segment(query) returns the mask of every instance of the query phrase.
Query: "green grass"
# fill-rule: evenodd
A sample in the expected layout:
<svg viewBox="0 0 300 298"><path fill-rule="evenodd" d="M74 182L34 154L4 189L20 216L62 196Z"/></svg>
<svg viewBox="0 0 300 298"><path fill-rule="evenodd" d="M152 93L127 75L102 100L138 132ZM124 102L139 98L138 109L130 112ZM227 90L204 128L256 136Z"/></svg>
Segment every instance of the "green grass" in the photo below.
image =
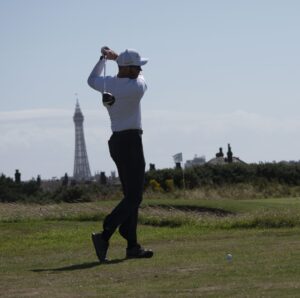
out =
<svg viewBox="0 0 300 298"><path fill-rule="evenodd" d="M81 204L37 205L14 205L0 204L0 297L172 297L298 297L300 292L300 226L299 222L300 200L296 198L281 199L247 200L149 200L145 200L141 212L141 223L139 227L140 243L155 250L154 258L145 260L124 260L126 242L116 233L112 238L109 251L110 263L101 265L97 262L90 238L90 233L101 229L101 221L95 221L98 212L100 219L115 205L116 201L97 202ZM220 216L208 210L226 210L229 214ZM234 257L230 263L226 260L226 253L231 253Z"/></svg>

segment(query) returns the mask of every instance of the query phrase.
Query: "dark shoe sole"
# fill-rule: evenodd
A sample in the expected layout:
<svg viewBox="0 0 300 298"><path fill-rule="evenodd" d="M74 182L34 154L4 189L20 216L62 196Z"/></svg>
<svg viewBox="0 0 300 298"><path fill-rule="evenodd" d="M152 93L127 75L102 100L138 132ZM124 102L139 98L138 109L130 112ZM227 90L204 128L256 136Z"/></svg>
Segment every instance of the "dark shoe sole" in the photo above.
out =
<svg viewBox="0 0 300 298"><path fill-rule="evenodd" d="M145 250L147 251L143 251L137 254L131 254L133 255L128 254L127 253L126 258L131 259L136 258L140 259L138 258L152 258L153 254L154 255L153 251L149 250Z"/></svg>
<svg viewBox="0 0 300 298"><path fill-rule="evenodd" d="M100 262L103 263L108 262L108 260L106 256L108 247L108 243L105 243L104 240L101 239L101 234L92 233L91 238L92 236L92 240L95 250L96 254Z"/></svg>

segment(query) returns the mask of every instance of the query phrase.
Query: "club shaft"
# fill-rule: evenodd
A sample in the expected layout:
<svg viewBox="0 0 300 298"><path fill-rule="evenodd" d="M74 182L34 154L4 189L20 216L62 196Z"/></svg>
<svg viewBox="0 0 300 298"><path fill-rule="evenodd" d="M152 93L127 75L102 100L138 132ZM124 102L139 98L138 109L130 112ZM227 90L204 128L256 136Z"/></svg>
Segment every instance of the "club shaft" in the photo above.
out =
<svg viewBox="0 0 300 298"><path fill-rule="evenodd" d="M103 91L106 92L106 60L107 60L105 55L104 60L104 70L103 68L104 74L103 87Z"/></svg>

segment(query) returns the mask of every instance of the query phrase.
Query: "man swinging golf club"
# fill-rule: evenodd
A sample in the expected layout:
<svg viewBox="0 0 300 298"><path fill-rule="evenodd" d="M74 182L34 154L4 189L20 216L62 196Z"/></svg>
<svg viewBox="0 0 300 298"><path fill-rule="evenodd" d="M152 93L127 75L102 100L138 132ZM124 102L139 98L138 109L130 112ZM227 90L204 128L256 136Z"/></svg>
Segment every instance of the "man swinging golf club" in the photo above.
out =
<svg viewBox="0 0 300 298"><path fill-rule="evenodd" d="M103 103L106 107L110 117L111 123L112 134L108 142L110 154L117 167L123 191L124 197L120 202L106 218L103 223L103 231L100 233L92 233L92 240L98 257L101 263L107 261L107 252L109 245L109 240L118 227L121 236L127 240L126 258L151 258L153 254L152 250L147 250L141 247L137 240L137 232L138 210L140 204L142 200L144 181L145 165L142 142L142 133L140 101L144 94L147 88L145 81L141 73L141 66L146 64L148 59L143 58L134 50L128 49L118 55L118 54L106 46L101 49L102 55L92 71L88 79L89 86L102 93L102 99ZM117 76L106 76L105 71L106 60L114 60L117 62L119 69ZM100 75L104 69L104 76Z"/></svg>

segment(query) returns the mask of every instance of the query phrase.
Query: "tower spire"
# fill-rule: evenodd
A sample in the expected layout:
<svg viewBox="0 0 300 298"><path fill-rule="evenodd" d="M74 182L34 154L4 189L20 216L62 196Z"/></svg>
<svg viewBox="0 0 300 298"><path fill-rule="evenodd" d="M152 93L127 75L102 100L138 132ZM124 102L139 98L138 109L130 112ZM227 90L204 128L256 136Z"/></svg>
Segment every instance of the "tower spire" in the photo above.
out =
<svg viewBox="0 0 300 298"><path fill-rule="evenodd" d="M79 104L78 93L75 93L76 101L76 107L78 105L79 107Z"/></svg>
<svg viewBox="0 0 300 298"><path fill-rule="evenodd" d="M83 125L84 117L80 109L78 97L77 98L77 99L74 116L73 115L73 119L75 126L75 148L74 167L73 178L76 180L90 180L91 176L91 174L88 159L85 142Z"/></svg>

